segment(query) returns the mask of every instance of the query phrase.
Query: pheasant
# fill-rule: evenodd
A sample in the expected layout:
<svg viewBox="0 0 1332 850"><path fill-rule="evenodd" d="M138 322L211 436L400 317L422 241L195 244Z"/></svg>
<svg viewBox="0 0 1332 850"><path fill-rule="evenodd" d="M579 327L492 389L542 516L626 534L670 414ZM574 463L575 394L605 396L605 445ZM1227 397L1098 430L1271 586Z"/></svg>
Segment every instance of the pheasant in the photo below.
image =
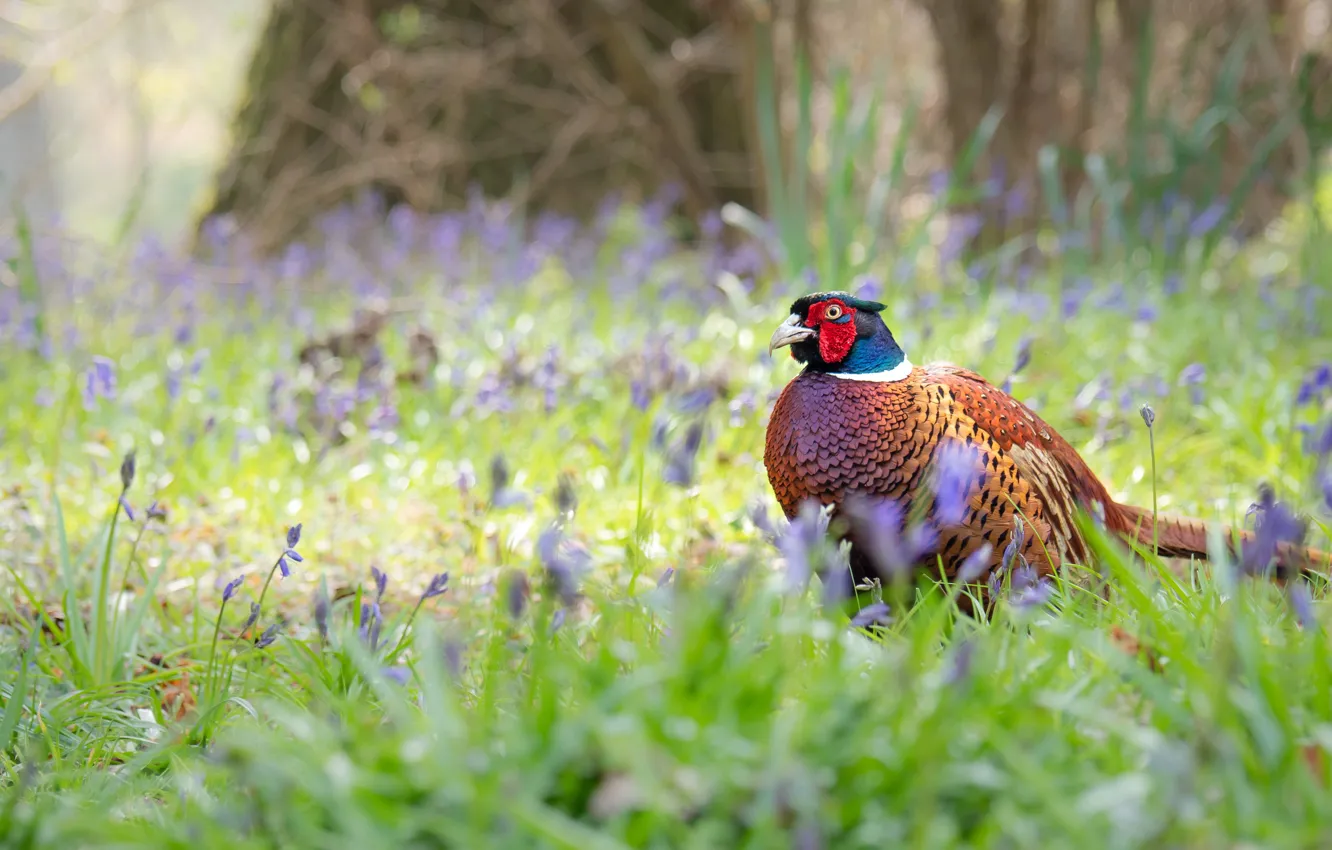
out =
<svg viewBox="0 0 1332 850"><path fill-rule="evenodd" d="M898 534L913 507L921 508L937 533L925 551L913 553L913 567L939 565L952 580L965 563L968 576L989 577L1020 554L1041 579L1071 564L1090 565L1092 554L1076 520L1079 509L1099 518L1107 529L1166 557L1207 559L1209 527L1197 519L1161 517L1154 524L1152 511L1116 502L1074 448L1036 413L971 370L945 364L913 365L879 315L886 305L834 291L813 293L797 299L771 337L769 352L785 347L804 368L779 394L767 427L764 460L769 482L787 519L795 519L804 501L833 506L833 516L846 514L852 576L858 582L881 575L873 556L873 520L857 523L849 502L856 495L897 503ZM1330 556L1282 541L1273 547L1278 578L1313 561L1326 566ZM963 464L954 506L943 505L940 487L944 454L970 454L971 467ZM1239 535L1248 547L1255 536L1246 530ZM1230 529L1220 529L1227 541L1234 537Z"/></svg>

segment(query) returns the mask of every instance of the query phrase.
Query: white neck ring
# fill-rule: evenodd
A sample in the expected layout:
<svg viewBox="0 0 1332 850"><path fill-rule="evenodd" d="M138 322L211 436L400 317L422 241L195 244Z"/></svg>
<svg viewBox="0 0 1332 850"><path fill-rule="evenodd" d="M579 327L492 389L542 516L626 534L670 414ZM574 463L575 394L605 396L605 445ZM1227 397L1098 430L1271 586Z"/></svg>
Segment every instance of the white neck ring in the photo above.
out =
<svg viewBox="0 0 1332 850"><path fill-rule="evenodd" d="M826 373L831 377L847 380L874 382L896 382L904 380L910 375L913 369L913 364L905 357L902 362L892 369L869 373L832 372Z"/></svg>

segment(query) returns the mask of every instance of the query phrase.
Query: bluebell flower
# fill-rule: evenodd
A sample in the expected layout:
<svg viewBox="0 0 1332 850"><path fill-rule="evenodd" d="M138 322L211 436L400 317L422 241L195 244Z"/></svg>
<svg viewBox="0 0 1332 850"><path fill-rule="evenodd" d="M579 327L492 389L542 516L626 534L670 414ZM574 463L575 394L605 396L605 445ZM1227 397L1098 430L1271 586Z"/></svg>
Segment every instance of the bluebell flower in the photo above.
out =
<svg viewBox="0 0 1332 850"><path fill-rule="evenodd" d="M323 641L327 642L329 638L328 628L331 602L325 585L322 581L315 592L313 606L313 615L317 631Z"/></svg>
<svg viewBox="0 0 1332 850"><path fill-rule="evenodd" d="M433 576L422 596L422 599L429 599L442 595L447 589L450 575L447 571Z"/></svg>
<svg viewBox="0 0 1332 850"><path fill-rule="evenodd" d="M1047 581L1034 581L1016 591L1012 601L1015 607L1021 610L1027 610L1045 605L1053 594L1053 586Z"/></svg>
<svg viewBox="0 0 1332 850"><path fill-rule="evenodd" d="M905 575L925 552L921 545L926 540L907 533L905 526L906 516L900 504L894 500L880 497L868 497L861 494L852 494L844 499L842 508L858 538L864 541L866 554L881 576L890 579Z"/></svg>
<svg viewBox="0 0 1332 850"><path fill-rule="evenodd" d="M1225 218L1228 208L1227 204L1220 202L1213 202L1196 217L1192 221L1189 226L1189 237L1196 239L1201 238L1214 230Z"/></svg>
<svg viewBox="0 0 1332 850"><path fill-rule="evenodd" d="M1286 505L1276 500L1274 491L1269 485L1263 485L1260 489L1259 501L1250 506L1247 514L1255 517L1253 536L1242 545L1241 567L1246 574L1258 574L1266 571L1282 544L1298 545L1304 538L1306 531L1304 526Z"/></svg>
<svg viewBox="0 0 1332 850"><path fill-rule="evenodd" d="M387 585L388 578L387 574L372 565L371 570L372 578L376 588L376 602L381 601Z"/></svg>
<svg viewBox="0 0 1332 850"><path fill-rule="evenodd" d="M963 584L969 584L977 580L988 567L993 548L991 544L983 541L980 546L973 550L963 561L956 573L956 582Z"/></svg>
<svg viewBox="0 0 1332 850"><path fill-rule="evenodd" d="M1023 528L1022 517L1013 517L1012 522L1012 537L1003 551L1003 572L1007 573L1012 567L1015 560L1025 565L1028 559L1022 555L1022 547L1027 538L1027 530Z"/></svg>
<svg viewBox="0 0 1332 850"><path fill-rule="evenodd" d="M267 628L259 637L255 644L256 648L265 648L275 642L281 631L281 623L274 623Z"/></svg>
<svg viewBox="0 0 1332 850"><path fill-rule="evenodd" d="M1288 602L1300 625L1307 628L1315 624L1316 620L1312 598L1307 583L1302 580L1288 582L1286 588Z"/></svg>
<svg viewBox="0 0 1332 850"><path fill-rule="evenodd" d="M795 519L787 525L776 541L786 565L787 587L794 592L804 591L812 573L822 573L825 564L813 562L812 557L827 536L828 517L817 500L807 499L801 502Z"/></svg>
<svg viewBox="0 0 1332 850"><path fill-rule="evenodd" d="M400 686L406 686L412 676L409 668L401 665L383 668L383 674L391 681Z"/></svg>
<svg viewBox="0 0 1332 850"><path fill-rule="evenodd" d="M285 553L279 557L277 566L282 577L286 578L290 576L290 567Z"/></svg>
<svg viewBox="0 0 1332 850"><path fill-rule="evenodd" d="M1200 363L1195 362L1185 366L1181 371L1178 377L1179 384L1190 388L1190 397L1193 404L1200 404L1202 400L1201 384L1206 380L1206 368Z"/></svg>
<svg viewBox="0 0 1332 850"><path fill-rule="evenodd" d="M114 399L116 394L116 377L113 361L103 356L95 356L92 360L92 375L95 392L99 397Z"/></svg>
<svg viewBox="0 0 1332 850"><path fill-rule="evenodd" d="M525 611L529 593L529 584L525 575L515 570L511 573L506 592L506 604L509 615L515 620L520 619Z"/></svg>
<svg viewBox="0 0 1332 850"><path fill-rule="evenodd" d="M670 583L676 571L674 567L667 567L659 576L655 585L659 588L663 587Z"/></svg>
<svg viewBox="0 0 1332 850"><path fill-rule="evenodd" d="M852 617L850 625L855 628L866 628L873 625L887 624L891 621L890 610L888 604L881 602L877 602L864 607Z"/></svg>
<svg viewBox="0 0 1332 850"><path fill-rule="evenodd" d="M120 506L123 510L130 521L133 522L137 521L136 515L132 507L125 496L121 495L118 500Z"/></svg>
<svg viewBox="0 0 1332 850"><path fill-rule="evenodd" d="M935 451L934 462L936 468L935 495L935 519L944 526L956 525L964 522L967 512L969 499L973 486L980 487L984 482L984 466L982 456L977 448L956 440L948 440Z"/></svg>
<svg viewBox="0 0 1332 850"><path fill-rule="evenodd" d="M302 524L299 523L289 528L286 535L286 544L288 549L294 549L299 543L302 531Z"/></svg>
<svg viewBox="0 0 1332 850"><path fill-rule="evenodd" d="M243 581L243 577L237 577L225 585L222 596L223 604L232 599Z"/></svg>
<svg viewBox="0 0 1332 850"><path fill-rule="evenodd" d="M962 638L954 647L944 680L947 685L955 685L969 678L973 663L975 647L974 641L968 638Z"/></svg>
<svg viewBox="0 0 1332 850"><path fill-rule="evenodd" d="M250 605L250 612L245 622L241 627L240 631L243 632L249 629L257 622L260 612L260 604L253 601Z"/></svg>
<svg viewBox="0 0 1332 850"><path fill-rule="evenodd" d="M682 442L671 450L663 474L664 480L668 483L687 488L693 485L696 473L696 457L702 441L703 433L703 425L699 422L690 423Z"/></svg>
<svg viewBox="0 0 1332 850"><path fill-rule="evenodd" d="M369 647L372 652L378 648L379 640L382 627L382 613L378 603L363 603L361 611L361 623L358 633L360 637Z"/></svg>
<svg viewBox="0 0 1332 850"><path fill-rule="evenodd" d="M1143 404L1139 410L1140 416L1149 430L1153 427L1156 416L1154 410L1150 404Z"/></svg>
<svg viewBox="0 0 1332 850"><path fill-rule="evenodd" d="M1295 400L1296 405L1302 406L1320 398L1327 390L1332 389L1332 363L1323 363L1310 370L1302 381Z"/></svg>
<svg viewBox="0 0 1332 850"><path fill-rule="evenodd" d="M567 546L558 525L544 530L537 540L537 551L539 559L545 571L547 580L559 596L563 605L570 607L577 601L577 575L586 569L590 561L590 556L583 550Z"/></svg>

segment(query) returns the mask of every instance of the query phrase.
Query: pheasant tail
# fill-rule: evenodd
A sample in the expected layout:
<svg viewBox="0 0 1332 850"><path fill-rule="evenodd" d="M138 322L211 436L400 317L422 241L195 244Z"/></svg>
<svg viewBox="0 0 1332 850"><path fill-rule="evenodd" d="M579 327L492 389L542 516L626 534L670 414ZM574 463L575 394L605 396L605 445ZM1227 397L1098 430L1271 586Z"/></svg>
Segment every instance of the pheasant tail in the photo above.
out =
<svg viewBox="0 0 1332 850"><path fill-rule="evenodd" d="M1154 520L1152 510L1126 505L1117 505L1117 531L1136 541L1150 551L1155 546L1157 554L1166 557L1208 559L1212 527L1202 520L1169 516L1159 516ZM1277 579L1286 579L1297 572L1316 572L1325 575L1332 566L1332 554L1283 542L1277 545L1274 561ZM1253 532L1220 526L1218 530L1232 557L1237 557L1236 540L1242 546L1255 540Z"/></svg>

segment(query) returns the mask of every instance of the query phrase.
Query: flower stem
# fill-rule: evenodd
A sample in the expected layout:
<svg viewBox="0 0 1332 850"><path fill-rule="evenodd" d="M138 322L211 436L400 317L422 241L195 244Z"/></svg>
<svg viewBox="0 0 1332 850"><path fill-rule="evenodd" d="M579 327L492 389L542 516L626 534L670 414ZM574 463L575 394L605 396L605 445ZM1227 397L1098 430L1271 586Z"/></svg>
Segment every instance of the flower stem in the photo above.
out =
<svg viewBox="0 0 1332 850"><path fill-rule="evenodd" d="M110 565L117 524L122 507L121 503L129 487L122 487L122 491L115 502L106 544L99 570L99 578L97 592L97 603L95 611L95 627L94 670L99 682L110 673L106 668L109 664L110 639L107 607L109 603Z"/></svg>
<svg viewBox="0 0 1332 850"><path fill-rule="evenodd" d="M211 644L207 683L210 700L210 704L216 702L216 694L213 693L214 683L217 679L216 663L217 647L220 635L220 628L228 600L224 597L217 616Z"/></svg>
<svg viewBox="0 0 1332 850"><path fill-rule="evenodd" d="M1159 554L1158 525L1158 492L1156 462L1154 444L1154 429L1148 427L1151 459L1153 500L1153 554Z"/></svg>
<svg viewBox="0 0 1332 850"><path fill-rule="evenodd" d="M279 557L270 570L262 589L258 601L261 611L262 609L265 597L274 576L278 570L283 557L285 557L285 550L284 554Z"/></svg>

